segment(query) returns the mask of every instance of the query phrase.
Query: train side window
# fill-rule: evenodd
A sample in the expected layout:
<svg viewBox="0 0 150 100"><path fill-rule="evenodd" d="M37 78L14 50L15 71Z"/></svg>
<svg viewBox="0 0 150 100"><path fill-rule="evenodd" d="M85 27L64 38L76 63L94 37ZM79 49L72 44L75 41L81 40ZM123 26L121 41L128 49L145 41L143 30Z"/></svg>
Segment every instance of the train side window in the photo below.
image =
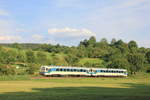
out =
<svg viewBox="0 0 150 100"><path fill-rule="evenodd" d="M46 68L46 71L48 71L48 68Z"/></svg>
<svg viewBox="0 0 150 100"><path fill-rule="evenodd" d="M66 71L66 69L63 70Z"/></svg>
<svg viewBox="0 0 150 100"><path fill-rule="evenodd" d="M67 69L67 71L70 71L70 69Z"/></svg>
<svg viewBox="0 0 150 100"><path fill-rule="evenodd" d="M71 72L73 72L73 69L70 69Z"/></svg>
<svg viewBox="0 0 150 100"><path fill-rule="evenodd" d="M82 68L81 70L80 68L80 72L83 72Z"/></svg>
<svg viewBox="0 0 150 100"><path fill-rule="evenodd" d="M63 67L62 70L63 71L64 71Z"/></svg>
<svg viewBox="0 0 150 100"><path fill-rule="evenodd" d="M59 70L62 71L62 69Z"/></svg>
<svg viewBox="0 0 150 100"><path fill-rule="evenodd" d="M56 70L57 71L59 71L58 67Z"/></svg>

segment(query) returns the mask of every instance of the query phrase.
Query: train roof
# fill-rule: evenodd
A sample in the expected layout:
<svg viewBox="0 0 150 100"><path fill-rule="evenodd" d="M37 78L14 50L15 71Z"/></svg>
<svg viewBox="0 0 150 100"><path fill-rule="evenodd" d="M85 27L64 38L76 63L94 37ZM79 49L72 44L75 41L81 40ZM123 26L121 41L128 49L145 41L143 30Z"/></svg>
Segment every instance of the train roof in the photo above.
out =
<svg viewBox="0 0 150 100"><path fill-rule="evenodd" d="M89 68L85 67L81 67L67 66L40 66L42 67L55 68L53 67L58 68L70 68L68 69L72 68L76 69L74 68L79 69L91 69L91 68L97 70L113 70L124 71L128 71L126 69L122 69L108 68L95 68L89 67Z"/></svg>

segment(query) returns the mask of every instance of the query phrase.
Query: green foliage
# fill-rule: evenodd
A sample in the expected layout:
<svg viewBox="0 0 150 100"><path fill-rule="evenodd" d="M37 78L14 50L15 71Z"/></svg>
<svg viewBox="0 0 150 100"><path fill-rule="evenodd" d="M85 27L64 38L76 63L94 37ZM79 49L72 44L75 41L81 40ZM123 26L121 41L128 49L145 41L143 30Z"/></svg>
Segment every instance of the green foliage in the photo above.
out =
<svg viewBox="0 0 150 100"><path fill-rule="evenodd" d="M130 68L131 74L136 74L134 73L142 69L143 66L144 68L144 63L145 59L143 55L138 53L137 55L137 53L135 54L130 53L128 56L128 60L130 64Z"/></svg>
<svg viewBox="0 0 150 100"><path fill-rule="evenodd" d="M135 41L131 41L128 43L126 43L122 40L120 40L112 39L111 43L108 42L107 39L103 38L99 41L96 41L96 38L93 36L88 39L81 41L79 45L70 47L57 44L58 45L46 44L20 44L16 43L10 44L0 44L0 63L6 65L10 65L19 66L19 69L17 69L17 74L23 74L28 73L33 74L37 67L31 67L31 65L27 66L22 66L17 64L24 64L28 65L28 63L32 64L49 65L63 65L68 66L66 65L75 66L95 67L99 67L124 68L126 69L133 74L139 71L144 71L148 70L148 66L150 63L150 48L146 48L142 47L140 49Z"/></svg>
<svg viewBox="0 0 150 100"><path fill-rule="evenodd" d="M127 60L127 59L122 58L120 59L116 59L112 60L108 67L109 68L117 68L128 69L130 65L128 61Z"/></svg>
<svg viewBox="0 0 150 100"><path fill-rule="evenodd" d="M49 62L48 63L48 58L45 52L39 51L36 53L37 61L36 59L37 63L44 64L48 64Z"/></svg>
<svg viewBox="0 0 150 100"><path fill-rule="evenodd" d="M150 73L150 67L148 67L146 71L148 73Z"/></svg>
<svg viewBox="0 0 150 100"><path fill-rule="evenodd" d="M134 76L126 78L75 78L53 78L39 79L39 77L34 78L33 76L0 76L0 80L6 80L0 82L0 99L3 100L149 100L150 96L150 74L149 74L141 73L143 74L138 74ZM12 80L14 81L9 81Z"/></svg>
<svg viewBox="0 0 150 100"><path fill-rule="evenodd" d="M65 57L59 54L54 56L53 55L52 65L64 65L62 66L68 65L67 61L66 61Z"/></svg>
<svg viewBox="0 0 150 100"><path fill-rule="evenodd" d="M20 62L26 62L27 59L26 56L25 52L22 50L23 51L18 50L17 52L17 56L15 57L17 57L17 61Z"/></svg>
<svg viewBox="0 0 150 100"><path fill-rule="evenodd" d="M0 75L15 75L16 73L15 68L13 66L9 65L0 65Z"/></svg>
<svg viewBox="0 0 150 100"><path fill-rule="evenodd" d="M146 58L149 64L150 64L150 51L146 53Z"/></svg>
<svg viewBox="0 0 150 100"><path fill-rule="evenodd" d="M80 61L78 62L78 66L92 67L104 67L102 63L103 61L97 58L96 59L94 58L84 58L80 59Z"/></svg>
<svg viewBox="0 0 150 100"><path fill-rule="evenodd" d="M17 43L13 43L11 46L11 47L19 49L23 49L22 48L21 44Z"/></svg>
<svg viewBox="0 0 150 100"><path fill-rule="evenodd" d="M34 63L36 59L35 52L32 51L32 50L28 50L26 51L27 61L29 63Z"/></svg>
<svg viewBox="0 0 150 100"><path fill-rule="evenodd" d="M30 62L27 66L27 68L26 72L29 74L36 74L36 71L37 73L40 68L40 65L31 63Z"/></svg>
<svg viewBox="0 0 150 100"><path fill-rule="evenodd" d="M88 45L90 46L94 46L96 42L96 38L93 36L91 36L88 41Z"/></svg>
<svg viewBox="0 0 150 100"><path fill-rule="evenodd" d="M70 55L67 55L65 59L69 65L74 65L72 66L76 65L79 60L80 59L76 56L72 54L68 54Z"/></svg>
<svg viewBox="0 0 150 100"><path fill-rule="evenodd" d="M131 52L134 53L136 52L138 47L136 42L134 41L130 41L128 44L128 46Z"/></svg>

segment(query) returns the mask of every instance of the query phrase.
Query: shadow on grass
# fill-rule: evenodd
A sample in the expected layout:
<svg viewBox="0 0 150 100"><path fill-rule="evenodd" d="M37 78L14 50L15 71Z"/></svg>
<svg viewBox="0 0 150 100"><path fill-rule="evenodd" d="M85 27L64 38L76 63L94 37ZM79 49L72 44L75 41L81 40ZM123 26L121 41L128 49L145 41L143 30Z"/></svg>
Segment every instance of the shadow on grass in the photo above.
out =
<svg viewBox="0 0 150 100"><path fill-rule="evenodd" d="M46 88L35 88L31 89L35 92L11 92L3 94L0 94L0 100L150 100L150 85L136 84L127 83L122 85L127 86L131 87L129 88L114 88L96 87L64 87Z"/></svg>

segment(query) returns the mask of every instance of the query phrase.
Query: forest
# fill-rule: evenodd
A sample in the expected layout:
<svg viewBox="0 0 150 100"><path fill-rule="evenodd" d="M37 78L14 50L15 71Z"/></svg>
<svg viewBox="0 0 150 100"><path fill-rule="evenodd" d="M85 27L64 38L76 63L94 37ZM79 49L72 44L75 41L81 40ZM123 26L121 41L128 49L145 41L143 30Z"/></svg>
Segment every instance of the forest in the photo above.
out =
<svg viewBox="0 0 150 100"><path fill-rule="evenodd" d="M96 37L92 36L88 39L86 39L82 41L77 45L79 46L67 46L56 44L58 45L46 44L42 44L22 43L0 44L0 75L15 75L34 74L38 74L40 66L43 65L51 65L72 66L89 67L104 68L120 68L127 69L129 73L129 75L133 75L137 73L138 72L150 72L150 48L139 47L137 43L135 43L137 42L132 40L127 43L121 40L112 39L110 43L104 38L97 42Z"/></svg>

